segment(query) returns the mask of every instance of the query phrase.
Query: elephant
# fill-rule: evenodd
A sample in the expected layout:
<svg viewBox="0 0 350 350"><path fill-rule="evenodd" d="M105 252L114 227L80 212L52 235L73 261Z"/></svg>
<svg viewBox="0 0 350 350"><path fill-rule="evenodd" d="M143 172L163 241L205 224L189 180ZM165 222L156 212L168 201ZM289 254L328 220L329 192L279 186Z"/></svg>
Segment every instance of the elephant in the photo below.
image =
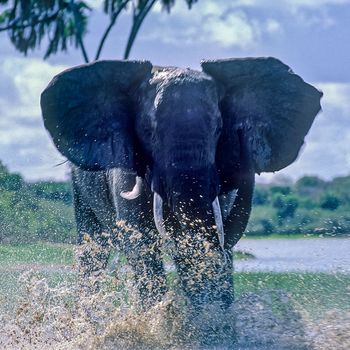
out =
<svg viewBox="0 0 350 350"><path fill-rule="evenodd" d="M87 238L95 243L98 248L97 253L85 252L80 259L87 275L106 266L111 242L123 251L133 269L140 298L146 306L161 301L168 289L161 248L167 242L178 273L181 287L188 301L196 307L217 302L224 309L231 305L234 299L233 286L232 248L244 233L251 211L255 174L277 171L289 165L296 159L314 119L320 110L321 91L306 82L278 59L269 57L206 60L201 62L202 71L186 68L152 66L149 61L125 61L111 60L99 61L71 68L55 76L41 95L41 106L44 124L57 148L71 163L75 211L79 243L83 244Z"/></svg>

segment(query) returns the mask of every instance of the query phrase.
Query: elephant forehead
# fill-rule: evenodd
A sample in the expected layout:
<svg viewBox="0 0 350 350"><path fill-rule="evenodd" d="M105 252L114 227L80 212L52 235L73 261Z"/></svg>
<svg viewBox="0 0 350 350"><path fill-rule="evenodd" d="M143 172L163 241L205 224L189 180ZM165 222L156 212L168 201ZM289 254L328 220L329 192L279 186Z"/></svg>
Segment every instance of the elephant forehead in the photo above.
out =
<svg viewBox="0 0 350 350"><path fill-rule="evenodd" d="M184 69L184 68L171 67L169 68L160 68L153 72L153 76L150 81L158 83L161 82L165 84L168 81L180 80L178 81L186 80L192 81L205 80L213 80L210 76L203 72L194 70L188 68Z"/></svg>
<svg viewBox="0 0 350 350"><path fill-rule="evenodd" d="M192 90L194 92L209 93L213 93L215 90L215 84L212 78L208 75L202 72L197 71L189 69L175 68L165 68L154 72L153 76L150 81L150 85L156 86L156 92L161 95L169 91L174 94L177 91L178 96L183 93L187 93ZM173 96L176 97L176 94Z"/></svg>

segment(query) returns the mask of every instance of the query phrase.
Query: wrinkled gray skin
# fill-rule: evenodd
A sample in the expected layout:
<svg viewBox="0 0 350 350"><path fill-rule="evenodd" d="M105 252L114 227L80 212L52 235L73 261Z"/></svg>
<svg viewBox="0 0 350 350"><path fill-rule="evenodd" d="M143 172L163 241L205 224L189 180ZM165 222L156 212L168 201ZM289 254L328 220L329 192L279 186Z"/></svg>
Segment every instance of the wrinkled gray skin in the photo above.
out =
<svg viewBox="0 0 350 350"><path fill-rule="evenodd" d="M217 302L224 308L229 306L233 299L232 274L232 248L242 235L246 227L250 213L255 173L279 170L294 161L314 118L320 109L321 93L292 72L288 66L273 58L222 60L202 63L203 72L177 68L152 68L149 62L115 61L103 61L71 69L55 77L42 95L41 103L45 125L59 150L73 163L72 175L76 218L80 244L88 234L101 248L97 256L82 254L81 263L87 274L106 266L109 252L109 241L123 250L135 272L135 278L142 302L147 305L161 300L167 288L160 248L165 234L173 245L171 250L184 292L194 306ZM136 238L115 223L120 220L139 234Z"/></svg>

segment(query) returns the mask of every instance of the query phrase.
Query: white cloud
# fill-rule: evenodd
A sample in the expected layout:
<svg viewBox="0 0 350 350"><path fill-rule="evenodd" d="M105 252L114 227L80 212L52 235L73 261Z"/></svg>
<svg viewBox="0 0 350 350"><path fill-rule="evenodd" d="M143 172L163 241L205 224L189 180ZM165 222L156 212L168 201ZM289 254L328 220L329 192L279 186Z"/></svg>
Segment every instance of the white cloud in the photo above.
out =
<svg viewBox="0 0 350 350"><path fill-rule="evenodd" d="M328 10L329 6L350 4L350 0L291 0L269 1L245 0L230 1L222 0L213 1L209 0L201 0L189 11L185 1L177 1L169 16L161 12L161 5L157 4L154 9L151 18L153 25L151 31L141 33L142 39L155 40L160 40L165 43L175 44L179 46L196 43L205 43L218 45L224 48L228 47L246 49L255 48L268 36L282 35L287 21L300 27L321 26L327 28L335 24L336 20L330 15Z"/></svg>
<svg viewBox="0 0 350 350"><path fill-rule="evenodd" d="M325 108L329 107L345 109L350 112L350 83L319 83L318 85L319 89L323 91L325 97L326 103ZM346 119L350 119L350 114L348 114Z"/></svg>
<svg viewBox="0 0 350 350"><path fill-rule="evenodd" d="M143 39L154 40L161 40L166 43L181 45L186 44L201 43L213 43L223 47L236 47L245 48L254 45L260 35L260 29L259 25L255 19L250 19L243 10L235 9L226 2L222 0L215 2L207 0L203 0L195 4L190 12L184 1L177 1L169 16L159 13L162 7L158 4L153 11L157 13L152 17L153 23L158 21L160 23L156 26L160 30L141 34Z"/></svg>
<svg viewBox="0 0 350 350"><path fill-rule="evenodd" d="M86 2L88 5L89 6L94 9L94 8L99 9L101 9L103 5L103 1L101 0L86 0Z"/></svg>
<svg viewBox="0 0 350 350"><path fill-rule="evenodd" d="M206 22L201 38L203 42L207 40L209 41L218 43L225 47L237 46L242 48L253 45L255 40L259 36L259 32L253 21L249 21L245 13L241 11L237 12L231 13L221 19L219 18L210 17Z"/></svg>
<svg viewBox="0 0 350 350"><path fill-rule="evenodd" d="M240 8L245 7L259 9L268 9L291 15L299 26L307 27L320 25L326 28L330 27L336 23L336 19L329 14L329 8L337 6L345 6L350 4L350 0L290 0L268 1L251 0L247 1L243 0L238 0L233 2L233 6Z"/></svg>
<svg viewBox="0 0 350 350"><path fill-rule="evenodd" d="M0 75L3 79L0 88L0 158L11 170L22 172L27 179L42 177L61 178L64 174L65 170L57 170L52 167L59 162L63 159L56 150L44 128L41 118L41 114L39 100L41 92L52 78L56 74L64 69L64 66L54 66L37 59L6 57L0 62Z"/></svg>
<svg viewBox="0 0 350 350"><path fill-rule="evenodd" d="M283 31L281 23L275 19L271 18L270 18L268 19L267 20L265 26L267 32L270 33L276 33L281 32Z"/></svg>
<svg viewBox="0 0 350 350"><path fill-rule="evenodd" d="M19 100L20 114L24 113L27 117L36 117L40 114L39 99L41 92L52 78L56 74L63 70L65 66L53 66L41 60L24 58L12 58L5 58L0 65L0 72L4 72L8 75L11 74L12 80L15 86Z"/></svg>

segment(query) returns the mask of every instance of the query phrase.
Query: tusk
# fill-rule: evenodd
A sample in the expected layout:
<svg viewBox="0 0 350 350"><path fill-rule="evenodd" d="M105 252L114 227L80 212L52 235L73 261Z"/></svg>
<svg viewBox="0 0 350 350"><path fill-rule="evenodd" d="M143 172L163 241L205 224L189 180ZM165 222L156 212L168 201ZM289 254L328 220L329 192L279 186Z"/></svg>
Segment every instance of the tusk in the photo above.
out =
<svg viewBox="0 0 350 350"><path fill-rule="evenodd" d="M162 238L166 238L166 233L164 225L163 212L163 201L161 197L158 193L154 192L153 209L153 214L156 227Z"/></svg>
<svg viewBox="0 0 350 350"><path fill-rule="evenodd" d="M137 198L141 195L142 190L143 182L141 177L137 176L136 179L136 183L131 192L122 191L120 194L121 197L128 200L133 200Z"/></svg>
<svg viewBox="0 0 350 350"><path fill-rule="evenodd" d="M223 220L225 220L229 215L235 203L236 197L237 199L237 194L238 190L236 189L235 189L225 194L221 195L219 198L219 202L221 203L222 213Z"/></svg>
<svg viewBox="0 0 350 350"><path fill-rule="evenodd" d="M220 205L218 197L216 197L212 204L213 211L215 220L216 227L218 235L220 245L223 250L224 250L224 232L223 223Z"/></svg>

